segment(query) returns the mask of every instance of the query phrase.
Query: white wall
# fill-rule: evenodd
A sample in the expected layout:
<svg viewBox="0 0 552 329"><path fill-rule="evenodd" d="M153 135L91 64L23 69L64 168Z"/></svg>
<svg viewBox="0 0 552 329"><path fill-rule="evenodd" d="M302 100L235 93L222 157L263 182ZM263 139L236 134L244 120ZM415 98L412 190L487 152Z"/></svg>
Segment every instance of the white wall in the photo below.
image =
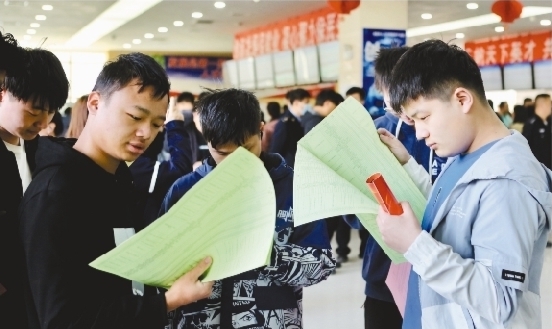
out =
<svg viewBox="0 0 552 329"><path fill-rule="evenodd" d="M204 91L203 88L214 89L220 89L225 87L222 81L217 81L204 79L194 78L189 78L174 76L169 76L171 84L171 90L180 92L187 91L197 95L198 94Z"/></svg>
<svg viewBox="0 0 552 329"><path fill-rule="evenodd" d="M485 93L487 98L493 101L495 111L498 111L498 105L502 102L507 102L509 106L509 109L512 113L515 105L523 105L523 100L526 98L531 98L533 101L537 95L545 93L552 95L552 90L522 90L518 91L514 90L501 90L499 91L489 91Z"/></svg>
<svg viewBox="0 0 552 329"><path fill-rule="evenodd" d="M56 52L52 52L58 57L64 69L70 84L70 88L68 100L71 103L75 101L80 97L91 92L95 84L96 79L108 58L107 53L103 52Z"/></svg>

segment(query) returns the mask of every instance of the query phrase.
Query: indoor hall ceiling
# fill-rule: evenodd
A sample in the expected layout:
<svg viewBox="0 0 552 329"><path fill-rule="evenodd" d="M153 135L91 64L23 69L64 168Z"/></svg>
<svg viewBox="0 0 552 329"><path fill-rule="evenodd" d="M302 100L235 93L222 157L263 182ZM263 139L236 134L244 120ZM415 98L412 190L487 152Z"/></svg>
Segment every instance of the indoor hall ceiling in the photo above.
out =
<svg viewBox="0 0 552 329"><path fill-rule="evenodd" d="M326 0L261 0L257 2L250 0L226 0L226 8L218 9L214 7L215 0L163 0L141 15L131 20L98 40L85 50L123 50L123 44L127 43L132 45L132 50L145 51L217 52L226 54L232 51L233 37L235 33L271 23L312 11L326 6ZM48 38L44 44L45 48L60 49L78 31L117 1L94 0L96 1L64 0L38 1L28 0L0 0L0 26L4 31L11 32L28 46L40 46ZM409 0L409 28L438 24L485 14L489 14L493 1L431 1ZM493 24L409 38L409 44L421 41L429 37L436 37L448 40L455 38L457 32L463 32L467 40L495 35L494 27L500 24ZM506 33L511 33L551 28L538 25L541 19L552 19L552 13L531 18L518 19L508 27ZM552 7L551 0L538 0L536 1L522 1L525 6ZM23 39L32 22L40 24L28 41ZM467 2L475 2L479 4L479 8L475 10L466 9ZM431 13L433 17L429 21L421 18L421 13ZM200 11L203 15L201 19L192 18L191 13ZM36 21L35 15L46 15L47 19L43 21ZM43 10L42 6L47 4L55 7L50 11ZM183 26L175 27L173 21L183 21ZM159 26L168 28L168 32L158 32ZM152 39L143 38L146 33L154 34ZM132 44L132 39L141 39L141 44ZM391 6L394 0L388 0Z"/></svg>

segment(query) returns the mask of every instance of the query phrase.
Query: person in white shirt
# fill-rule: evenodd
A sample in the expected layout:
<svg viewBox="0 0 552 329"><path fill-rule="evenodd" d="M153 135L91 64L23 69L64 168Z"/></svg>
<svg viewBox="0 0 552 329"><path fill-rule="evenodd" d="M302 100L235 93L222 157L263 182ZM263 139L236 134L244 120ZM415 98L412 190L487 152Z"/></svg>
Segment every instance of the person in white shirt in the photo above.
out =
<svg viewBox="0 0 552 329"><path fill-rule="evenodd" d="M5 61L5 39L0 37L0 123L0 202L0 328L26 328L26 318L22 288L23 257L20 245L17 215L18 208L24 192L31 181L31 175L35 165L34 155L38 146L38 132L47 126L52 117L65 103L68 96L69 82L59 60L51 52L41 49L22 49L12 43L11 52L19 55L10 57L22 63L19 68ZM7 72L1 68L10 68ZM5 71L6 77L2 77Z"/></svg>

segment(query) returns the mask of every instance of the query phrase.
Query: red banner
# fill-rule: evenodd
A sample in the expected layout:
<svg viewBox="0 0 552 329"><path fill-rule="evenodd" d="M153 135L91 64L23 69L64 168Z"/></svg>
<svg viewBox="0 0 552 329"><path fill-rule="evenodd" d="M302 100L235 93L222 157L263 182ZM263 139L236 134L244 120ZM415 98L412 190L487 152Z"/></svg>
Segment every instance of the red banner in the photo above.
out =
<svg viewBox="0 0 552 329"><path fill-rule="evenodd" d="M525 62L532 62L547 59L552 59L552 31L543 31L512 35L508 35L466 42L465 47L466 51L471 55L479 66L496 65L500 65Z"/></svg>
<svg viewBox="0 0 552 329"><path fill-rule="evenodd" d="M235 35L233 54L233 59L238 59L286 50L291 50L302 47L314 45L325 42L337 40L338 36L338 14L330 8L324 8L319 10L283 21L259 28L241 33Z"/></svg>

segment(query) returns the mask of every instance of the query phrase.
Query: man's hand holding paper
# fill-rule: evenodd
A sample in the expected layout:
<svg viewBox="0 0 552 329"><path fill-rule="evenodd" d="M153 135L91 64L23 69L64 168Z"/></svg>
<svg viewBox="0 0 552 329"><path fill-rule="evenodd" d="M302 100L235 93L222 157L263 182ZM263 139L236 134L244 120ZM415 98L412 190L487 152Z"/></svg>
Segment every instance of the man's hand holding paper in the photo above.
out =
<svg viewBox="0 0 552 329"><path fill-rule="evenodd" d="M421 229L419 222L408 202L402 202L403 214L399 215L392 215L388 213L380 206L377 218L377 223L383 240L388 247L401 254L404 254L420 233Z"/></svg>
<svg viewBox="0 0 552 329"><path fill-rule="evenodd" d="M294 216L296 226L316 220L338 215L355 214L390 258L397 263L406 261L402 255L386 245L381 236L376 220L379 205L365 183L366 179L375 173L382 173L393 193L399 201L408 201L417 217L421 218L425 209L426 199L412 180L396 157L382 141L370 116L362 105L352 98L348 98L345 102L341 103L335 110L303 138L299 141L295 165L294 198Z"/></svg>

